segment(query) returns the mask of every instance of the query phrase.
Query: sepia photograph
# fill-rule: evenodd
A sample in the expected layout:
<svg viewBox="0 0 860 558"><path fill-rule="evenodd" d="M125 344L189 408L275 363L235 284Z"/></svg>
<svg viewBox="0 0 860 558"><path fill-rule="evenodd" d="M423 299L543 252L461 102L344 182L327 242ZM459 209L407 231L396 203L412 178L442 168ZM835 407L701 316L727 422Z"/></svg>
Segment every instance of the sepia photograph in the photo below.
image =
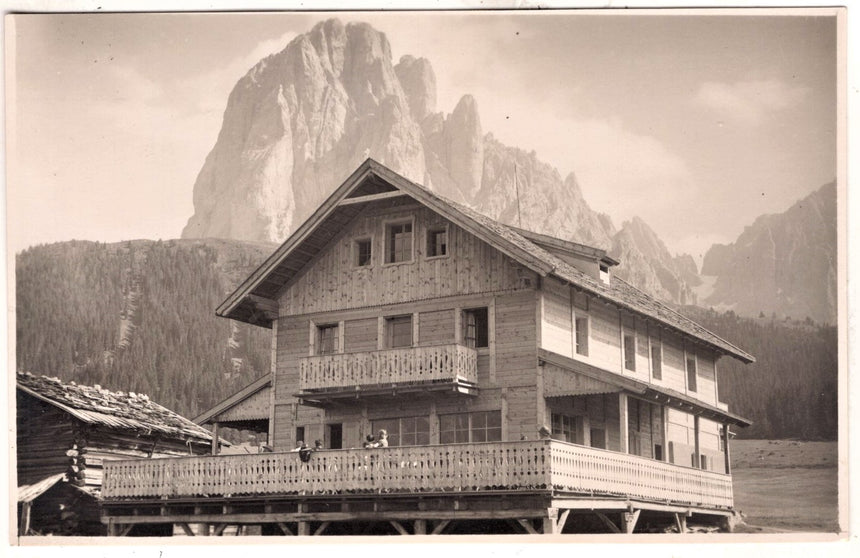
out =
<svg viewBox="0 0 860 558"><path fill-rule="evenodd" d="M9 545L218 544L388 541L647 542L844 541L848 533L846 233L846 7L794 9L301 11L5 13L8 500Z"/></svg>

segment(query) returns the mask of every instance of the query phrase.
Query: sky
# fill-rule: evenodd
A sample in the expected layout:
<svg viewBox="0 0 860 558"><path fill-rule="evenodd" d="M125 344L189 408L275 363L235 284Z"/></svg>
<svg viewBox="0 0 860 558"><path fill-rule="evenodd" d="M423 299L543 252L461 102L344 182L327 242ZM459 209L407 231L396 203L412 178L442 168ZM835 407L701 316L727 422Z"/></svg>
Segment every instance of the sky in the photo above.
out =
<svg viewBox="0 0 860 558"><path fill-rule="evenodd" d="M472 94L477 101L483 129L506 144L532 151L563 174L575 173L587 202L595 210L609 214L616 226L636 215L646 220L673 253L690 253L698 260L714 242L730 243L761 214L780 212L836 177L836 21L834 17L681 15L669 12L629 15L534 11L530 12L436 13L128 14L18 15L7 28L7 42L13 38L7 85L7 210L9 251L15 253L34 244L75 239L114 241L137 238L177 238L193 211L193 183L216 139L231 88L257 60L282 49L293 38L327 17L369 22L387 35L395 62L404 54L427 57L437 79L437 110L449 114L463 94Z"/></svg>

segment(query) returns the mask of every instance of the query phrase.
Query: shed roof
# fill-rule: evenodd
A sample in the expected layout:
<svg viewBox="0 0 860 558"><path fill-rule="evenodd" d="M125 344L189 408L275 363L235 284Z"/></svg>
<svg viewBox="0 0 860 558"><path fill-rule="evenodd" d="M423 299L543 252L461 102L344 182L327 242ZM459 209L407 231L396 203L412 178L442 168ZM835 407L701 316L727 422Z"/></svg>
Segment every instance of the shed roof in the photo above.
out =
<svg viewBox="0 0 860 558"><path fill-rule="evenodd" d="M220 305L216 312L220 316L268 327L277 315L276 296L283 286L297 276L319 250L359 213L365 200L369 202L400 193L411 197L543 277L550 275L569 283L574 287L692 337L718 351L748 363L756 361L753 356L619 278L614 275L608 284L591 277L540 246L553 242L552 237L521 231L490 218L464 205L447 199L421 185L411 181L372 159L367 159L289 238ZM568 246L582 253L587 247L559 239L555 239L560 246ZM596 249L594 255L608 263L616 263ZM329 222L333 226L323 227L323 222Z"/></svg>
<svg viewBox="0 0 860 558"><path fill-rule="evenodd" d="M101 425L118 429L159 433L163 436L184 440L198 440L202 442L211 442L212 436L209 431L176 413L150 400L148 396L131 392L113 392L97 386L86 386L63 382L57 378L37 376L27 372L18 372L17 377L17 389L56 407L85 423Z"/></svg>

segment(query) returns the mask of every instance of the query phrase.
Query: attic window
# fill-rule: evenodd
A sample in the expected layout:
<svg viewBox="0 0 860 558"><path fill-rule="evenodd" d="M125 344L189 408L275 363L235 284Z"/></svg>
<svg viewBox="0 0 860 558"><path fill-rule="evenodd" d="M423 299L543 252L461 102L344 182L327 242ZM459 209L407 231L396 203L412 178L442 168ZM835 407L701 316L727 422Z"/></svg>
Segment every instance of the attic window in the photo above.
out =
<svg viewBox="0 0 860 558"><path fill-rule="evenodd" d="M412 260L413 242L413 225L411 221L406 222L387 224L385 233L386 257L386 263L392 263L407 262Z"/></svg>
<svg viewBox="0 0 860 558"><path fill-rule="evenodd" d="M356 267L363 267L371 265L372 255L372 244L371 239L366 238L364 239L359 239L355 241L354 250L354 259Z"/></svg>
<svg viewBox="0 0 860 558"><path fill-rule="evenodd" d="M427 257L439 257L447 255L448 251L448 235L446 227L429 229L427 235Z"/></svg>

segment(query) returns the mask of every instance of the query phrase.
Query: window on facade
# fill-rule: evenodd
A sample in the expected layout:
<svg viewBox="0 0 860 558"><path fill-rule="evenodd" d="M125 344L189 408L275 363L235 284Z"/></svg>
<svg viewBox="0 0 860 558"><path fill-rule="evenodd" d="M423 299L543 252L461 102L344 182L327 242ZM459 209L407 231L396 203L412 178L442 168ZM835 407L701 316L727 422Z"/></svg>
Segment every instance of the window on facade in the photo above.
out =
<svg viewBox="0 0 860 558"><path fill-rule="evenodd" d="M339 328L337 324L331 324L327 325L322 325L317 327L317 354L323 355L337 353L338 351L338 346Z"/></svg>
<svg viewBox="0 0 860 558"><path fill-rule="evenodd" d="M415 417L405 417L375 420L371 422L374 435L382 429L386 430L388 434L388 440L389 446L400 446L429 445L430 441L430 422L428 417L424 416L419 416Z"/></svg>
<svg viewBox="0 0 860 558"><path fill-rule="evenodd" d="M467 347L474 348L489 347L489 329L488 308L478 308L465 311L463 324L464 330L464 342Z"/></svg>
<svg viewBox="0 0 860 558"><path fill-rule="evenodd" d="M662 379L662 347L658 344L653 344L651 347L651 354L652 376L655 379Z"/></svg>
<svg viewBox="0 0 860 558"><path fill-rule="evenodd" d="M578 444L582 443L579 426L582 418L559 414L552 414L551 418L552 426L552 438L554 439Z"/></svg>
<svg viewBox="0 0 860 558"><path fill-rule="evenodd" d="M688 357L686 361L687 383L688 391L695 392L697 391L697 380L696 359L693 357Z"/></svg>
<svg viewBox="0 0 860 558"><path fill-rule="evenodd" d="M674 448L674 443L670 440L667 445L668 449L668 461L671 463L675 463Z"/></svg>
<svg viewBox="0 0 860 558"><path fill-rule="evenodd" d="M412 315L407 315L388 318L386 320L386 326L387 344L388 348L408 347L412 346L413 342Z"/></svg>
<svg viewBox="0 0 860 558"><path fill-rule="evenodd" d="M444 227L440 229L432 229L427 232L427 257L434 257L447 255L448 251L448 236L447 231Z"/></svg>
<svg viewBox="0 0 860 558"><path fill-rule="evenodd" d="M575 317L575 331L576 353L583 356L588 356L588 340L589 338L588 317Z"/></svg>
<svg viewBox="0 0 860 558"><path fill-rule="evenodd" d="M623 338L624 360L624 368L631 371L635 371L636 367L636 348L635 335L631 334L625 334Z"/></svg>
<svg viewBox="0 0 860 558"><path fill-rule="evenodd" d="M700 468L707 471L708 467L707 456L701 453L700 458Z"/></svg>
<svg viewBox="0 0 860 558"><path fill-rule="evenodd" d="M371 265L372 257L372 244L371 239L360 239L355 242L355 265L359 267L367 266Z"/></svg>
<svg viewBox="0 0 860 558"><path fill-rule="evenodd" d="M403 262L412 260L412 222L393 224L388 225L386 229L386 263L392 263Z"/></svg>
<svg viewBox="0 0 860 558"><path fill-rule="evenodd" d="M725 426L720 424L719 429L718 439L719 441L719 448L720 452L725 452Z"/></svg>
<svg viewBox="0 0 860 558"><path fill-rule="evenodd" d="M606 449L606 430L603 428L591 427L589 432L590 438L590 443L591 447L602 449Z"/></svg>
<svg viewBox="0 0 860 558"><path fill-rule="evenodd" d="M295 434L295 440L297 447L299 443L300 442L305 441L306 443L305 436L305 427L303 426L298 426L300 427L296 427Z"/></svg>
<svg viewBox="0 0 860 558"><path fill-rule="evenodd" d="M660 461L664 460L663 459L663 446L660 444L655 444L654 447L654 459Z"/></svg>
<svg viewBox="0 0 860 558"><path fill-rule="evenodd" d="M484 411L482 412L461 413L440 415L440 443L447 444L451 443L484 442L501 441L501 411Z"/></svg>

